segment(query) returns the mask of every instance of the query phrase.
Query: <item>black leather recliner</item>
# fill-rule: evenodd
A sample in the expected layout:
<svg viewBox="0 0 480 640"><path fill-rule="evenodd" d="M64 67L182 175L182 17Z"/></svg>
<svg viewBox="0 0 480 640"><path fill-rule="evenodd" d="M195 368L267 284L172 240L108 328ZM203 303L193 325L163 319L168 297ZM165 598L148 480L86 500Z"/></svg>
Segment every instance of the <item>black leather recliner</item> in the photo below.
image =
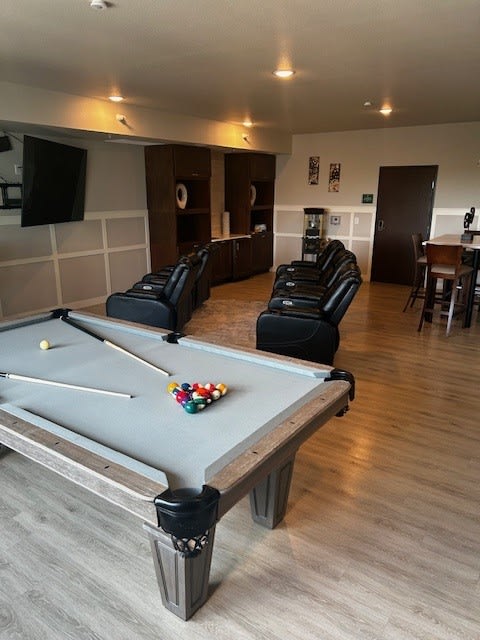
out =
<svg viewBox="0 0 480 640"><path fill-rule="evenodd" d="M257 319L256 332L256 345L257 349L321 363L329 365L333 364L334 356L339 346L340 338L338 326L360 286L362 282L359 269L336 281L323 293L322 297L311 300L311 307L303 300L303 307L300 300L290 299L291 305L282 305L281 309L270 308L262 312Z"/></svg>
<svg viewBox="0 0 480 640"><path fill-rule="evenodd" d="M201 259L195 254L181 258L177 263L163 286L159 286L157 290L149 289L132 288L122 293L115 293L109 296L106 303L106 312L108 316L175 331L181 331L192 315L192 295L197 275L201 265Z"/></svg>
<svg viewBox="0 0 480 640"><path fill-rule="evenodd" d="M193 308L196 309L209 299L210 295L212 271L212 255L216 248L215 243L209 243L201 248L197 253L200 259L201 263L197 276L194 289L194 293Z"/></svg>
<svg viewBox="0 0 480 640"><path fill-rule="evenodd" d="M200 259L201 263L197 273L194 287L192 293L192 310L197 308L210 297L211 277L211 256L215 248L214 243L209 243L199 248L196 254ZM169 277L176 265L169 265L156 272L149 273L143 276L142 281L134 284L132 288L160 292L165 285ZM194 254L189 254L190 258ZM146 286L147 284L152 286Z"/></svg>
<svg viewBox="0 0 480 640"><path fill-rule="evenodd" d="M327 243L324 249L317 257L317 261L293 261L289 264L284 264L277 267L276 272L275 280L285 277L295 277L303 275L307 277L316 277L316 274L323 272L330 264L334 259L337 252L345 249L344 243L339 240L335 239Z"/></svg>
<svg viewBox="0 0 480 640"><path fill-rule="evenodd" d="M283 271L279 268L267 309L261 313L257 319L256 332L256 343L257 349L321 363L331 365L340 342L339 324L358 290L362 281L355 254L345 248L342 242L333 240L328 244L316 263L299 263L285 266Z"/></svg>
<svg viewBox="0 0 480 640"><path fill-rule="evenodd" d="M265 351L333 366L334 357L337 349L338 339L338 329L327 321L323 321L315 310L293 308L287 312L267 311L262 312L257 319L256 332L257 337L256 348Z"/></svg>
<svg viewBox="0 0 480 640"><path fill-rule="evenodd" d="M306 273L293 274L293 277L288 276L280 277L274 282L273 289L274 293L279 291L286 290L292 291L299 288L310 287L314 288L319 286L324 288L330 286L342 271L345 270L345 265L351 264L356 266L356 256L350 251L346 249L341 249L333 255L332 259L330 259L327 265L322 271L316 270L309 270L313 273Z"/></svg>

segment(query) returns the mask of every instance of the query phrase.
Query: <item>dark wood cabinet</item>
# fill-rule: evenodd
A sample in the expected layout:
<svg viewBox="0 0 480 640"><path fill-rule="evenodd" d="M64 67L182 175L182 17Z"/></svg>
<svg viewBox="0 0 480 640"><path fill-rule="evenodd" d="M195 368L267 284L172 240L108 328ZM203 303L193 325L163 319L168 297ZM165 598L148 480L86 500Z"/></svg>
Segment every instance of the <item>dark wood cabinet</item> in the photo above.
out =
<svg viewBox="0 0 480 640"><path fill-rule="evenodd" d="M252 274L262 273L269 270L273 263L273 232L263 232L261 233L252 234L251 239L251 246L252 262L251 266Z"/></svg>
<svg viewBox="0 0 480 640"><path fill-rule="evenodd" d="M233 241L229 240L223 240L214 242L214 248L211 259L212 261L212 268L211 281L212 285L215 285L232 280L233 274Z"/></svg>
<svg viewBox="0 0 480 640"><path fill-rule="evenodd" d="M252 275L252 242L250 237L243 237L232 240L233 244L233 269L232 278L235 280L246 278Z"/></svg>
<svg viewBox="0 0 480 640"><path fill-rule="evenodd" d="M273 222L275 178L275 156L267 154L255 153L234 153L225 155L225 205L230 214L230 230L232 234L251 234L250 259L252 273L257 273L269 270L273 263ZM258 233L261 237L255 238Z"/></svg>
<svg viewBox="0 0 480 640"><path fill-rule="evenodd" d="M182 145L173 145L172 147L174 154L174 167L175 175L179 177L199 177L210 178L211 174L211 169L210 150L206 148Z"/></svg>
<svg viewBox="0 0 480 640"><path fill-rule="evenodd" d="M184 145L154 145L145 147L145 153L147 204L149 215L149 222L152 272L167 264L174 263L180 256L193 250L195 246L209 242L211 238L210 182L211 170L211 157L209 149Z"/></svg>
<svg viewBox="0 0 480 640"><path fill-rule="evenodd" d="M275 181L275 156L267 154L251 153L253 154L247 154L250 167L250 176L252 180L271 181Z"/></svg>

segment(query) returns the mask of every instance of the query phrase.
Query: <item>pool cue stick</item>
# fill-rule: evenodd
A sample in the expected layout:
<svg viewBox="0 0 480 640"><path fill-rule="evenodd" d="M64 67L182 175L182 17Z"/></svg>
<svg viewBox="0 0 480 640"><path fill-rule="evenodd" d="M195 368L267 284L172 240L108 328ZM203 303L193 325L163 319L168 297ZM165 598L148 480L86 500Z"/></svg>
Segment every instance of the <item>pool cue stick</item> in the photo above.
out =
<svg viewBox="0 0 480 640"><path fill-rule="evenodd" d="M66 388L77 390L114 396L119 397L130 398L134 397L130 394L105 390L60 382L39 378L4 372L0 372L0 377L20 381Z"/></svg>
<svg viewBox="0 0 480 640"><path fill-rule="evenodd" d="M170 376L170 373L151 363L143 359L120 346L100 336L88 329L78 324L66 316L62 315L61 318L64 322L81 331L102 342L106 345L136 360L149 367L150 367L164 375Z"/></svg>

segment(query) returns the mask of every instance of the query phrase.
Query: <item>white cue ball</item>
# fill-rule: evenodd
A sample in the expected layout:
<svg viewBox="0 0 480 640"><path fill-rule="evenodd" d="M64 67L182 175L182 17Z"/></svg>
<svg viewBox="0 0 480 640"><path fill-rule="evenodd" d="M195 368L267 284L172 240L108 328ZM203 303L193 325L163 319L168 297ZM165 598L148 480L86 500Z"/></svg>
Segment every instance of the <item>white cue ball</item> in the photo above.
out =
<svg viewBox="0 0 480 640"><path fill-rule="evenodd" d="M44 350L48 350L50 347L51 346L48 340L42 340L40 343L40 349Z"/></svg>

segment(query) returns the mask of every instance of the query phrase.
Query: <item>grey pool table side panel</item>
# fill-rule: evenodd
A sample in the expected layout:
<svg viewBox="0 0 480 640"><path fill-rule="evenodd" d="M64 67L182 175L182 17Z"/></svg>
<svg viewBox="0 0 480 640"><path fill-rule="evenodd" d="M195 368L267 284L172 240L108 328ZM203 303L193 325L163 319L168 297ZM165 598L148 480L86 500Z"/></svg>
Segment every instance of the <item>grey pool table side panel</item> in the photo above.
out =
<svg viewBox="0 0 480 640"><path fill-rule="evenodd" d="M167 489L166 485L156 482L140 474L75 444L7 412L0 408L0 441L9 448L14 450L83 487L147 521L157 523L156 510L153 503L153 498Z"/></svg>

